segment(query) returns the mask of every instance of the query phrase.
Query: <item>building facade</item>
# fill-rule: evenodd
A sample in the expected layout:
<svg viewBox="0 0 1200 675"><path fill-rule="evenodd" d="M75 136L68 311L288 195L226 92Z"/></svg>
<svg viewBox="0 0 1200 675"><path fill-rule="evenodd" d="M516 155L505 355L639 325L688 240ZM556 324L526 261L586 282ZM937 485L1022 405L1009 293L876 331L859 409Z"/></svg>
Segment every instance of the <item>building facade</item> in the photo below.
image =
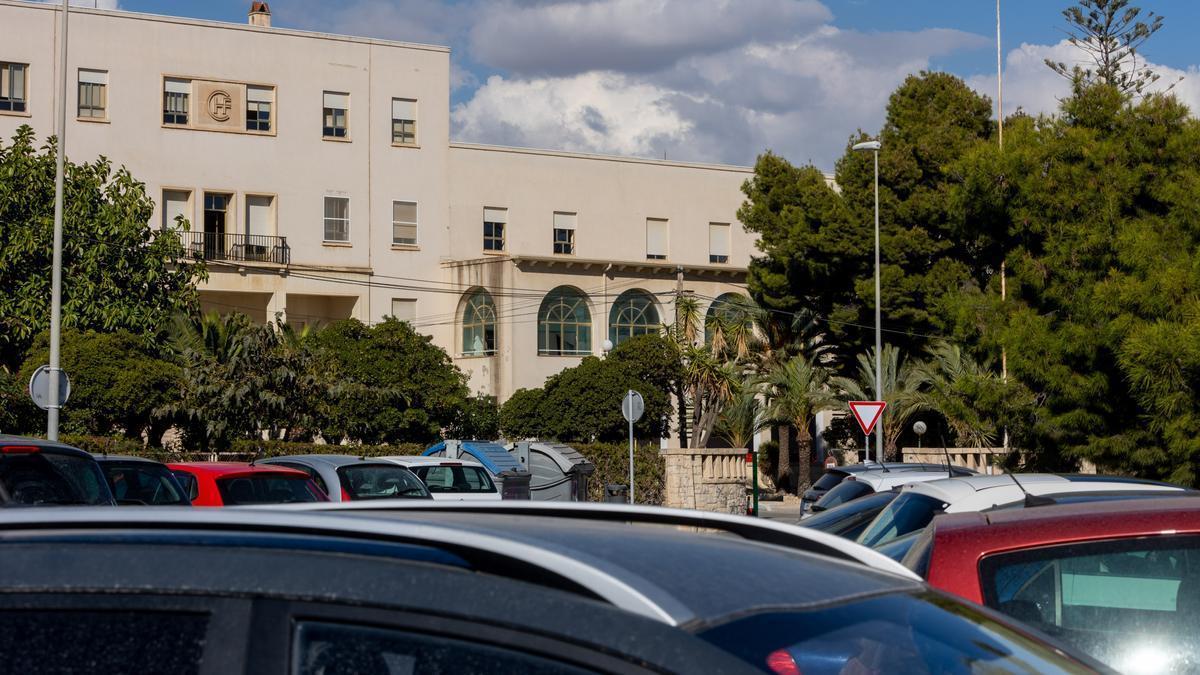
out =
<svg viewBox="0 0 1200 675"><path fill-rule="evenodd" d="M754 240L735 218L750 169L457 143L450 141L450 54L447 48L271 28L266 4L255 2L245 26L123 12L72 8L69 36L66 154L78 162L106 156L145 183L157 206L153 226L185 219L191 224L184 240L192 254L207 260L211 278L199 289L204 309L307 327L352 317L371 324L394 315L434 338L470 376L473 390L505 399L518 388L540 386L548 376L672 319L676 293L691 293L706 307L728 294L742 294ZM61 9L46 4L0 0L0 134L6 139L26 123L43 139L54 132Z"/></svg>

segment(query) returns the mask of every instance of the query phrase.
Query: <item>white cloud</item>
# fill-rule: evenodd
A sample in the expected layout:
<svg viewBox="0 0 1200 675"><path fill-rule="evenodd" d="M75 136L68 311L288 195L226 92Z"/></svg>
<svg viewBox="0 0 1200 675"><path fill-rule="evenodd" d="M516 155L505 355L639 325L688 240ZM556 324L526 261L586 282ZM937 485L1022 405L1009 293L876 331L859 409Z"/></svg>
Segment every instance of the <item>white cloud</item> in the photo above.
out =
<svg viewBox="0 0 1200 675"><path fill-rule="evenodd" d="M472 55L479 61L518 74L567 75L596 70L613 70L623 72L651 72L671 65L690 55L718 52L752 42L771 43L807 32L832 19L828 9L815 0L595 0L588 2L574 1L520 6L512 1L484 4L469 37Z"/></svg>
<svg viewBox="0 0 1200 675"><path fill-rule="evenodd" d="M1086 66L1080 59L1080 51L1065 40L1053 45L1023 44L1006 55L1004 62L1004 115L1010 115L1020 109L1030 114L1054 113L1059 110L1060 101L1070 94L1070 83L1045 65L1045 59L1068 64ZM1185 71L1151 63L1146 65L1160 75L1160 79L1151 87L1151 91L1162 91L1173 83L1177 83L1172 92L1195 112L1200 110L1200 73L1194 65ZM996 74L970 76L966 82L977 91L995 99L997 92Z"/></svg>

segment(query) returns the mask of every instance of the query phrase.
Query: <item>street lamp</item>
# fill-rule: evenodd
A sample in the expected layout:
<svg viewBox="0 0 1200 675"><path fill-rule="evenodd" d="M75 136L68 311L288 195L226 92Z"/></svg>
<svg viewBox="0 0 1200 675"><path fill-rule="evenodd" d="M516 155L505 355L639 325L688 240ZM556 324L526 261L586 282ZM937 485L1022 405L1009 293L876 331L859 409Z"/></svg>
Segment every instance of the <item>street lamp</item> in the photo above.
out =
<svg viewBox="0 0 1200 675"><path fill-rule="evenodd" d="M874 185L875 201L874 224L875 246L875 381L877 401L885 401L882 386L881 359L881 321L880 280L880 238L879 215L879 151L882 147L879 140L858 143L851 147L853 151L869 151L873 153L874 159ZM883 422L882 417L878 422L876 428L877 441L876 452L877 461L883 462L882 450L883 444Z"/></svg>

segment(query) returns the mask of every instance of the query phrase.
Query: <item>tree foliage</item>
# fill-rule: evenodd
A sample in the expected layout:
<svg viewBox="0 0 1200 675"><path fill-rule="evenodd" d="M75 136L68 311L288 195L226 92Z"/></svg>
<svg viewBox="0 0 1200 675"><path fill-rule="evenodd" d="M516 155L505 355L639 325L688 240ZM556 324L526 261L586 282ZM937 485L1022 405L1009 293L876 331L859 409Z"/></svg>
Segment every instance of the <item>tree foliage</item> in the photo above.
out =
<svg viewBox="0 0 1200 675"><path fill-rule="evenodd" d="M1148 11L1143 22L1141 8L1129 4L1130 0L1079 0L1077 5L1067 8L1062 12L1068 24L1068 42L1084 53L1092 65L1085 67L1077 64L1069 65L1046 58L1045 63L1055 72L1073 82L1077 87L1101 84L1113 87L1124 94L1140 95L1161 77L1149 68L1138 63L1138 49L1163 26L1163 17Z"/></svg>
<svg viewBox="0 0 1200 675"><path fill-rule="evenodd" d="M123 167L115 170L103 156L92 163L65 163L63 238L63 327L110 332L124 329L151 345L175 313L197 308L196 282L206 277L202 263L191 262L177 233L186 223L169 225L161 232L148 226L155 208L143 185ZM38 150L31 127L21 126L9 145L0 144L0 290L0 368L18 369L35 336L47 329L50 321L51 273L55 171L55 148L53 140Z"/></svg>

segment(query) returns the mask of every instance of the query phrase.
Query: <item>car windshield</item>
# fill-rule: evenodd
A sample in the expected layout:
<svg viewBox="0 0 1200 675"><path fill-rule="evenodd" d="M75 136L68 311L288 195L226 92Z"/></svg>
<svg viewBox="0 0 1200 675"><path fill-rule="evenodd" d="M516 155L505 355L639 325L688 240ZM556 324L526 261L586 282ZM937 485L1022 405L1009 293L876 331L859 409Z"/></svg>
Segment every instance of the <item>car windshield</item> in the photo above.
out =
<svg viewBox="0 0 1200 675"><path fill-rule="evenodd" d="M823 495L813 506L814 512L827 510L873 493L874 489L864 482L852 479L844 481Z"/></svg>
<svg viewBox="0 0 1200 675"><path fill-rule="evenodd" d="M902 561L913 547L924 530L918 530L892 540L875 548L876 551L898 562Z"/></svg>
<svg viewBox="0 0 1200 675"><path fill-rule="evenodd" d="M903 492L887 506L886 506L858 539L858 543L871 547L878 547L897 538L925 527L935 516L943 511L946 505L940 500L914 492Z"/></svg>
<svg viewBox="0 0 1200 675"><path fill-rule="evenodd" d="M981 609L940 594L926 593L920 595L896 594L809 611L761 613L707 630L700 637L741 657L749 663L768 672L813 675L892 672L913 674L954 673L1003 673L1094 672L1088 665L1021 633Z"/></svg>
<svg viewBox="0 0 1200 675"><path fill-rule="evenodd" d="M801 526L852 539L856 538L880 511L896 497L898 493L889 491L875 494L855 500L816 514L802 521Z"/></svg>
<svg viewBox="0 0 1200 675"><path fill-rule="evenodd" d="M337 470L342 487L353 500L400 498L430 498L429 491L418 477L411 471L406 468L389 464L357 464L339 467Z"/></svg>
<svg viewBox="0 0 1200 675"><path fill-rule="evenodd" d="M479 467L456 465L414 466L412 471L425 483L431 493L496 493L496 488L485 470Z"/></svg>
<svg viewBox="0 0 1200 675"><path fill-rule="evenodd" d="M148 462L136 462L104 461L101 466L114 497L121 504L164 505L189 505L190 501L184 494L173 474L165 466Z"/></svg>
<svg viewBox="0 0 1200 675"><path fill-rule="evenodd" d="M827 491L838 485L847 477L846 473L839 471L827 471L813 484L812 489L816 491Z"/></svg>
<svg viewBox="0 0 1200 675"><path fill-rule="evenodd" d="M112 497L97 462L89 457L42 450L37 452L5 453L0 455L0 483L7 494L9 503L25 505L112 505Z"/></svg>
<svg viewBox="0 0 1200 675"><path fill-rule="evenodd" d="M257 475L226 477L217 479L216 484L224 505L278 504L328 501L327 497L318 490L306 476L287 476L263 472Z"/></svg>

